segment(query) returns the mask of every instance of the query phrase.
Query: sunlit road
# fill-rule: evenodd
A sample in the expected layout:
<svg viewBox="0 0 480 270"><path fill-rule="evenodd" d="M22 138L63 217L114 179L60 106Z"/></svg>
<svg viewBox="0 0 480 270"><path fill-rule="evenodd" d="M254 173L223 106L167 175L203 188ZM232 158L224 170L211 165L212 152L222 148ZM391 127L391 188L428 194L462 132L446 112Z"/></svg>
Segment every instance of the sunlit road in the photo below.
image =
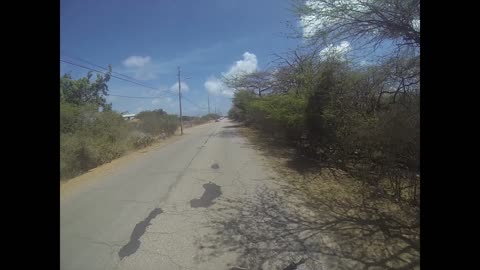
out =
<svg viewBox="0 0 480 270"><path fill-rule="evenodd" d="M79 185L71 192L61 195L61 269L67 270L112 269L231 269L238 253L233 252L214 257L206 257L198 240L212 232L207 225L209 221L205 211L214 211L221 200L251 193L260 185L265 183L269 173L262 159L239 133L233 122L223 120L187 129L180 139L170 144L152 150L104 175L100 175L83 185ZM222 244L218 243L217 247L221 250Z"/></svg>

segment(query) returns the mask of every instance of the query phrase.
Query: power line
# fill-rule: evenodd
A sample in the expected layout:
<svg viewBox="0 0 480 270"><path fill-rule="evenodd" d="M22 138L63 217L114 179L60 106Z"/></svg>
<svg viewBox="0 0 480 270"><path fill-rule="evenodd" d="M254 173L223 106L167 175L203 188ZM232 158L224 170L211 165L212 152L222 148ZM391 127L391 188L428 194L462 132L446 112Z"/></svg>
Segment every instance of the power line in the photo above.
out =
<svg viewBox="0 0 480 270"><path fill-rule="evenodd" d="M200 106L187 98L184 96L181 97L197 107L203 110L207 110L207 108Z"/></svg>
<svg viewBox="0 0 480 270"><path fill-rule="evenodd" d="M145 96L128 96L112 94L108 94L107 96L112 96L126 98L130 98L147 99L153 99L167 97L174 96L176 95L172 94L161 96L154 97L154 96L147 97Z"/></svg>
<svg viewBox="0 0 480 270"><path fill-rule="evenodd" d="M66 56L72 59L74 59L91 65L102 69L104 70L108 70L108 68L101 66L90 61L88 61L84 59L77 57ZM148 86L147 84L146 84L139 82L140 81L136 79L127 75L117 72L116 72L112 70L112 73L129 79L137 82L144 85ZM153 86L149 86L150 87L152 87Z"/></svg>
<svg viewBox="0 0 480 270"><path fill-rule="evenodd" d="M164 91L169 91L167 90L163 90L152 87L147 85L130 80L124 78L118 77L114 75L110 74L110 76L118 79L133 83L150 89ZM65 63L73 65L79 67L89 70L97 72L105 75L107 73L91 68L75 63L61 59L60 60L60 61Z"/></svg>

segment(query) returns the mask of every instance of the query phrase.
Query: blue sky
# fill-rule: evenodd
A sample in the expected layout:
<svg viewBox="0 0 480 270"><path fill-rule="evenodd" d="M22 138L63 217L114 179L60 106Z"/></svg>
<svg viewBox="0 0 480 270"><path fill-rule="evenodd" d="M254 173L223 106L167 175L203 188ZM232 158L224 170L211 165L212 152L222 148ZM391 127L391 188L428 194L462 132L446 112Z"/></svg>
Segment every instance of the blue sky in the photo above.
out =
<svg viewBox="0 0 480 270"><path fill-rule="evenodd" d="M201 1L171 0L160 1L144 0L61 0L61 58L82 64L78 59L83 59L102 66L113 65L113 71L130 76L159 90L148 89L128 82L112 78L109 84L111 94L131 96L165 96L157 99L135 99L116 97L109 97L115 110L136 113L142 110L149 110L161 108L171 113L178 114L178 96L171 89L177 82L177 66L181 67L184 83L184 87L183 114L188 115L206 114L207 92L210 92L211 112L216 108L225 115L231 106L231 92L223 90L219 80L222 74L265 69L272 58L271 54L285 52L296 47L302 41L286 38L286 34L291 33L291 29L287 28L286 21L299 21L290 10L291 0L205 0ZM67 64L60 63L61 73L71 72L75 79L86 74L87 70Z"/></svg>

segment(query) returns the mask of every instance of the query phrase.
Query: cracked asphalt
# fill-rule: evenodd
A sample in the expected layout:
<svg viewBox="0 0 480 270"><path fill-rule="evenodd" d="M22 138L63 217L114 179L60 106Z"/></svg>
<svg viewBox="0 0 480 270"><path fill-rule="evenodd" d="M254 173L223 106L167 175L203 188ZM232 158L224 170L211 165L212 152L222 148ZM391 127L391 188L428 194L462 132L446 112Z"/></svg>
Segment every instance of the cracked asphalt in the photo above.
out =
<svg viewBox="0 0 480 270"><path fill-rule="evenodd" d="M208 224L208 211L215 211L218 202L224 199L249 196L260 185L274 186L273 181L269 180L274 174L258 154L239 133L234 123L227 120L221 121L186 129L184 135L173 143L154 149L139 157L105 174L95 176L83 185L78 185L69 194L60 194L61 210L60 216L61 228L61 269L67 270L126 269L233 269L235 260L239 255L234 252L226 252L221 256L204 260L202 249L195 240L212 232L210 228L201 224Z"/></svg>

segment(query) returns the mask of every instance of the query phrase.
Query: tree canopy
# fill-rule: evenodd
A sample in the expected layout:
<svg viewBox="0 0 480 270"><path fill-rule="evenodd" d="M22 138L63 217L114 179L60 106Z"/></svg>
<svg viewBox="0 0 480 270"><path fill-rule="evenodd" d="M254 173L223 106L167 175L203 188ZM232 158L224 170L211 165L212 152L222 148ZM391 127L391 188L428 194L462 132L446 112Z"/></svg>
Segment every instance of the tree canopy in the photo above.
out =
<svg viewBox="0 0 480 270"><path fill-rule="evenodd" d="M97 74L96 79L92 80L93 75L91 71L87 73L87 76L76 80L72 78L71 74L67 73L60 78L60 98L62 102L65 102L78 105L93 104L104 110L111 110L111 104L106 102L106 97L108 94L108 84L107 84L111 77L112 68L109 65L108 70L104 75Z"/></svg>

